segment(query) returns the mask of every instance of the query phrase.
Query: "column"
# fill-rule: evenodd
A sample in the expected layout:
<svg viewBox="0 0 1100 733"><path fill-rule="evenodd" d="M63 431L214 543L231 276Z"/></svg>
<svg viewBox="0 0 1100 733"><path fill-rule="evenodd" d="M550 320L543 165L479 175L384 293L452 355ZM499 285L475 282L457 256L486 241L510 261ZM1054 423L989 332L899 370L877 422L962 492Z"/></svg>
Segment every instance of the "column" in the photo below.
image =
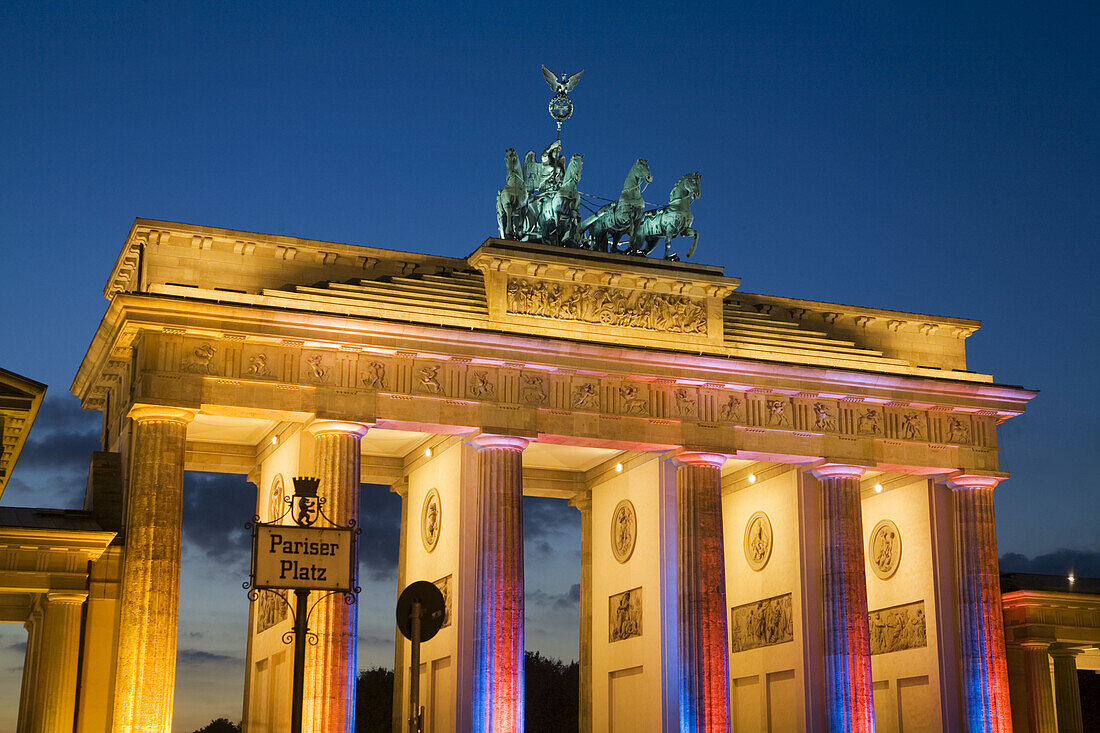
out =
<svg viewBox="0 0 1100 733"><path fill-rule="evenodd" d="M726 456L711 453L683 452L676 456L676 483L678 555L677 587L680 703L681 731L728 731L730 727L729 664L720 474Z"/></svg>
<svg viewBox="0 0 1100 733"><path fill-rule="evenodd" d="M38 674L42 636L42 621L43 613L40 600L35 598L24 626L28 633L24 662L17 727L18 731L31 730L36 725L37 705L36 685Z"/></svg>
<svg viewBox="0 0 1100 733"><path fill-rule="evenodd" d="M87 591L72 592L48 592L42 604L42 636L35 693L36 714L33 724L25 729L31 733L69 733L73 730L77 685L77 676L81 628L81 609L87 597Z"/></svg>
<svg viewBox="0 0 1100 733"><path fill-rule="evenodd" d="M864 469L856 466L825 464L814 469L813 473L820 480L822 489L822 526L823 560L822 594L824 602L823 625L826 698L826 717L830 731L875 731L873 700L860 485Z"/></svg>
<svg viewBox="0 0 1100 733"><path fill-rule="evenodd" d="M569 503L581 512L581 563L580 586L579 625L579 733L592 733L592 602L592 501L590 492L585 492L572 498Z"/></svg>
<svg viewBox="0 0 1100 733"><path fill-rule="evenodd" d="M993 732L1012 731L1002 609L1000 592L993 489L1002 478L990 476L959 475L948 479L948 486L953 490L955 510L956 571L958 579L959 622L962 657L962 677L965 718L970 731Z"/></svg>
<svg viewBox="0 0 1100 733"><path fill-rule="evenodd" d="M316 592L310 598L312 610L308 623L310 632L317 635L317 644L306 647L303 711L303 730L312 733L354 733L357 663L356 652L357 630L357 604L348 604L342 595L327 595ZM321 509L329 521L342 526L359 522L360 472L360 440L369 427L360 423L320 420L312 423L308 429L314 436L314 476L320 479L318 498L324 500ZM317 526L326 526L322 519Z"/></svg>
<svg viewBox="0 0 1100 733"><path fill-rule="evenodd" d="M1021 644L1024 654L1024 664L1028 711L1028 725L1029 733L1055 733L1057 729L1055 717L1054 702L1051 686L1050 663L1048 655L1049 643L1041 641L1026 641Z"/></svg>
<svg viewBox="0 0 1100 733"><path fill-rule="evenodd" d="M1078 676L1075 659L1081 650L1068 647L1054 646L1049 650L1054 662L1054 689L1057 713L1057 730L1061 733L1084 733Z"/></svg>
<svg viewBox="0 0 1100 733"><path fill-rule="evenodd" d="M156 406L136 406L128 416L133 420L126 518L126 543L124 551L113 728L120 733L164 733L171 728L175 679L181 547L182 499L186 430L196 411Z"/></svg>
<svg viewBox="0 0 1100 733"><path fill-rule="evenodd" d="M392 699L391 720L391 730L401 733L406 730L409 710L404 698L404 680L408 667L405 661L405 638L401 633L395 632L394 686ZM401 515L399 535L398 580L398 592L403 591L407 584L406 574L407 538L409 511L408 500L408 478L406 474L400 481L391 486L391 491L401 497Z"/></svg>
<svg viewBox="0 0 1100 733"><path fill-rule="evenodd" d="M515 733L524 730L524 593L522 503L522 452L530 441L525 438L496 435L481 435L469 442L477 451L477 498L476 581L472 729L479 733Z"/></svg>

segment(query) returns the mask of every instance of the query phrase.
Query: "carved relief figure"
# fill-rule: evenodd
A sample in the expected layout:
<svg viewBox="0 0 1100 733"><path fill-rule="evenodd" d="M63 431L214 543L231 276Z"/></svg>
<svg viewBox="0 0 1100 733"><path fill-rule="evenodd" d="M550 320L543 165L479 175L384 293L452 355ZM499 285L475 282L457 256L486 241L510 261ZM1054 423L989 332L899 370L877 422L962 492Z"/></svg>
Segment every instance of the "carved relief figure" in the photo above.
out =
<svg viewBox="0 0 1100 733"><path fill-rule="evenodd" d="M433 582L443 595L444 601L444 619L441 628L449 626L451 622L451 612L452 604L451 585L452 575L448 575L443 578L437 580Z"/></svg>
<svg viewBox="0 0 1100 733"><path fill-rule="evenodd" d="M765 567L770 557L773 533L769 518L765 512L758 511L751 516L746 526L743 543L746 560L750 567L755 571L760 571Z"/></svg>
<svg viewBox="0 0 1100 733"><path fill-rule="evenodd" d="M623 500L618 503L613 513L611 531L611 544L614 557L620 563L626 563L632 555L635 546L637 530L637 520L635 510L632 503L628 500Z"/></svg>
<svg viewBox="0 0 1100 733"><path fill-rule="evenodd" d="M813 410L815 414L815 420L814 429L822 431L833 430L837 430L837 421L836 416L825 403L817 402L813 406Z"/></svg>
<svg viewBox="0 0 1100 733"><path fill-rule="evenodd" d="M573 394L572 404L574 408L599 410L599 396L597 386L591 383L586 383L574 387Z"/></svg>
<svg viewBox="0 0 1100 733"><path fill-rule="evenodd" d="M720 408L720 418L726 422L739 422L742 417L742 412L743 408L742 403L735 395L730 395L727 400Z"/></svg>
<svg viewBox="0 0 1100 733"><path fill-rule="evenodd" d="M306 362L309 368L311 380L320 383L326 382L328 371L323 365L323 357L318 354L307 357Z"/></svg>
<svg viewBox="0 0 1100 733"><path fill-rule="evenodd" d="M203 344L193 351L192 357L184 361L180 369L185 372L205 374L209 374L213 373L213 368L212 359L216 352L215 348L209 344Z"/></svg>
<svg viewBox="0 0 1100 733"><path fill-rule="evenodd" d="M953 416L948 416L949 432L947 442L959 444L968 444L970 441L970 430L969 425L962 420Z"/></svg>
<svg viewBox="0 0 1100 733"><path fill-rule="evenodd" d="M545 380L543 376L535 374L523 374L522 398L525 403L530 404L542 404L546 402L547 396L544 385Z"/></svg>
<svg viewBox="0 0 1100 733"><path fill-rule="evenodd" d="M382 362L373 361L368 364L366 373L362 380L364 386L373 389L384 389L386 379L385 366Z"/></svg>
<svg viewBox="0 0 1100 733"><path fill-rule="evenodd" d="M927 647L926 619L923 600L909 604L871 611L868 615L872 655L895 652L910 649Z"/></svg>
<svg viewBox="0 0 1100 733"><path fill-rule="evenodd" d="M257 631L262 632L287 619L289 606L285 599L284 591L275 591L266 590L260 591L257 601Z"/></svg>
<svg viewBox="0 0 1100 733"><path fill-rule="evenodd" d="M246 376L263 377L271 376L271 372L267 364L267 357L263 353L250 357L249 362L249 366L246 372Z"/></svg>
<svg viewBox="0 0 1100 733"><path fill-rule="evenodd" d="M523 279L508 280L506 291L507 312L539 317L668 332L706 334L707 321L705 308L694 299L682 296L623 290L604 287L593 288L585 284L533 283Z"/></svg>
<svg viewBox="0 0 1100 733"><path fill-rule="evenodd" d="M677 388L674 392L676 403L677 414L683 417L695 416L697 409L697 401L686 388Z"/></svg>
<svg viewBox="0 0 1100 733"><path fill-rule="evenodd" d="M470 391L471 395L480 399L491 399L495 398L495 386L489 379L487 372L481 371L476 371L471 375L470 382Z"/></svg>
<svg viewBox="0 0 1100 733"><path fill-rule="evenodd" d="M868 555L873 570L876 576L884 580L893 576L897 569L900 562L901 548L901 538L897 527L892 521L882 520L873 528L869 542Z"/></svg>
<svg viewBox="0 0 1100 733"><path fill-rule="evenodd" d="M768 413L768 419L767 421L769 425L786 426L790 426L790 420L789 416L786 412L786 408L788 403L784 400L767 400L766 405Z"/></svg>
<svg viewBox="0 0 1100 733"><path fill-rule="evenodd" d="M609 643L642 635L642 590L640 587L609 597Z"/></svg>
<svg viewBox="0 0 1100 733"><path fill-rule="evenodd" d="M857 432L861 434L877 435L881 433L879 410L869 408L858 415L857 422Z"/></svg>
<svg viewBox="0 0 1100 733"><path fill-rule="evenodd" d="M923 422L921 418L921 414L917 412L907 412L902 417L902 434L904 439L913 440L918 440L923 438Z"/></svg>
<svg viewBox="0 0 1100 733"><path fill-rule="evenodd" d="M441 527L441 507L440 498L437 490L433 487L425 497L422 508L421 533L424 546L429 553L434 550L439 539Z"/></svg>
<svg viewBox="0 0 1100 733"><path fill-rule="evenodd" d="M442 395L444 392L438 380L439 365L422 367L418 370L421 388L424 391L430 394Z"/></svg>
<svg viewBox="0 0 1100 733"><path fill-rule="evenodd" d="M619 390L623 405L624 412L629 415L645 415L648 411L648 401L642 397L638 388L632 385L623 385Z"/></svg>
<svg viewBox="0 0 1100 733"><path fill-rule="evenodd" d="M793 641L792 606L791 594L786 594L731 608L730 631L730 652L738 652Z"/></svg>

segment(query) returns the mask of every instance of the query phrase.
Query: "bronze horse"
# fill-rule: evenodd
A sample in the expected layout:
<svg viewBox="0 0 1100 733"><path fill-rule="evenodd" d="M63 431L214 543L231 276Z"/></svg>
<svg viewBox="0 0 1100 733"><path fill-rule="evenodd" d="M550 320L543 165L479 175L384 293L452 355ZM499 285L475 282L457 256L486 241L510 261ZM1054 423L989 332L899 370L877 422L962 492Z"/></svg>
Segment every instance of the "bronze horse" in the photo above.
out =
<svg viewBox="0 0 1100 733"><path fill-rule="evenodd" d="M696 172L683 175L670 190L669 205L643 213L636 234L640 246L637 250L633 246L627 251L632 254L647 255L654 250L661 239L665 240L664 260L678 260L677 256L671 253L671 243L674 238L682 236L694 236L693 242L685 257L691 257L697 246L699 233L691 227L693 220L690 204L700 196L700 174Z"/></svg>
<svg viewBox="0 0 1100 733"><path fill-rule="evenodd" d="M619 240L625 236L630 244L630 249L637 249L636 232L642 216L644 201L641 194L641 181L652 182L652 176L646 159L639 158L632 166L626 177L619 199L602 207L594 215L582 221L581 230L589 237L589 249L606 252L617 251Z"/></svg>

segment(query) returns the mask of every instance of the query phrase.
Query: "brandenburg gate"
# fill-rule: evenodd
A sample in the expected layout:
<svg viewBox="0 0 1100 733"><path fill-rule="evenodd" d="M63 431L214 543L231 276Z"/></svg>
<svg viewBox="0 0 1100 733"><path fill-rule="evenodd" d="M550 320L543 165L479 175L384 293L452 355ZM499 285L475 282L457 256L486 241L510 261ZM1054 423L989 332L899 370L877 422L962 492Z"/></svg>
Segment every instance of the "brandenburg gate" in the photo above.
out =
<svg viewBox="0 0 1100 733"><path fill-rule="evenodd" d="M342 524L373 511L358 504L360 482L390 485L402 498L400 585L423 579L439 584L448 604L445 626L422 650L419 673L427 731L515 731L523 729L524 578L522 496L557 497L575 506L581 518L580 689L582 731L825 730L1010 730L994 514L1000 422L1020 414L1035 393L967 369L965 342L980 326L976 321L749 293L719 267L529 241L491 238L462 259L139 219L134 224L106 284L108 306L71 388L88 409L103 411L104 449L120 455L125 497L116 510L124 538L122 558L91 573L119 580L120 596L89 595L84 647L101 650L81 671L105 682L80 698L80 709L99 710L100 731L168 731L172 720L181 542L181 500L184 470L242 474L257 487L256 513L264 522L280 515L294 475L316 475L330 515ZM306 730L351 732L354 714L356 606L329 599L313 613L306 682ZM244 730L285 731L289 714L290 654L286 605L263 594L249 612ZM396 634L395 730L404 730L409 686L408 645ZM93 463L88 505L107 512L111 498ZM858 282L835 286L856 302Z"/></svg>

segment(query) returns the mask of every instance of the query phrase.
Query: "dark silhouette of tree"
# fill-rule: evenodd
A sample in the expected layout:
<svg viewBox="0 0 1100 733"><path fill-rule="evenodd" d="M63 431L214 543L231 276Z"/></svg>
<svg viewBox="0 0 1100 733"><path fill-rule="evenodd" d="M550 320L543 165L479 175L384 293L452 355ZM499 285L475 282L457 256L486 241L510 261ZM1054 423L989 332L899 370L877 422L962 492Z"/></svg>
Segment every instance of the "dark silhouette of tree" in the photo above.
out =
<svg viewBox="0 0 1100 733"><path fill-rule="evenodd" d="M558 733L578 730L579 720L579 665L576 661L569 664L543 656L538 652L527 652L525 656L525 729L527 733Z"/></svg>
<svg viewBox="0 0 1100 733"><path fill-rule="evenodd" d="M392 723L391 714L393 703L394 675L392 670L379 667L360 671L357 681L356 716L356 733L392 733Z"/></svg>
<svg viewBox="0 0 1100 733"><path fill-rule="evenodd" d="M240 724L236 724L223 717L214 720L206 726L194 732L196 733L241 733L242 728Z"/></svg>

